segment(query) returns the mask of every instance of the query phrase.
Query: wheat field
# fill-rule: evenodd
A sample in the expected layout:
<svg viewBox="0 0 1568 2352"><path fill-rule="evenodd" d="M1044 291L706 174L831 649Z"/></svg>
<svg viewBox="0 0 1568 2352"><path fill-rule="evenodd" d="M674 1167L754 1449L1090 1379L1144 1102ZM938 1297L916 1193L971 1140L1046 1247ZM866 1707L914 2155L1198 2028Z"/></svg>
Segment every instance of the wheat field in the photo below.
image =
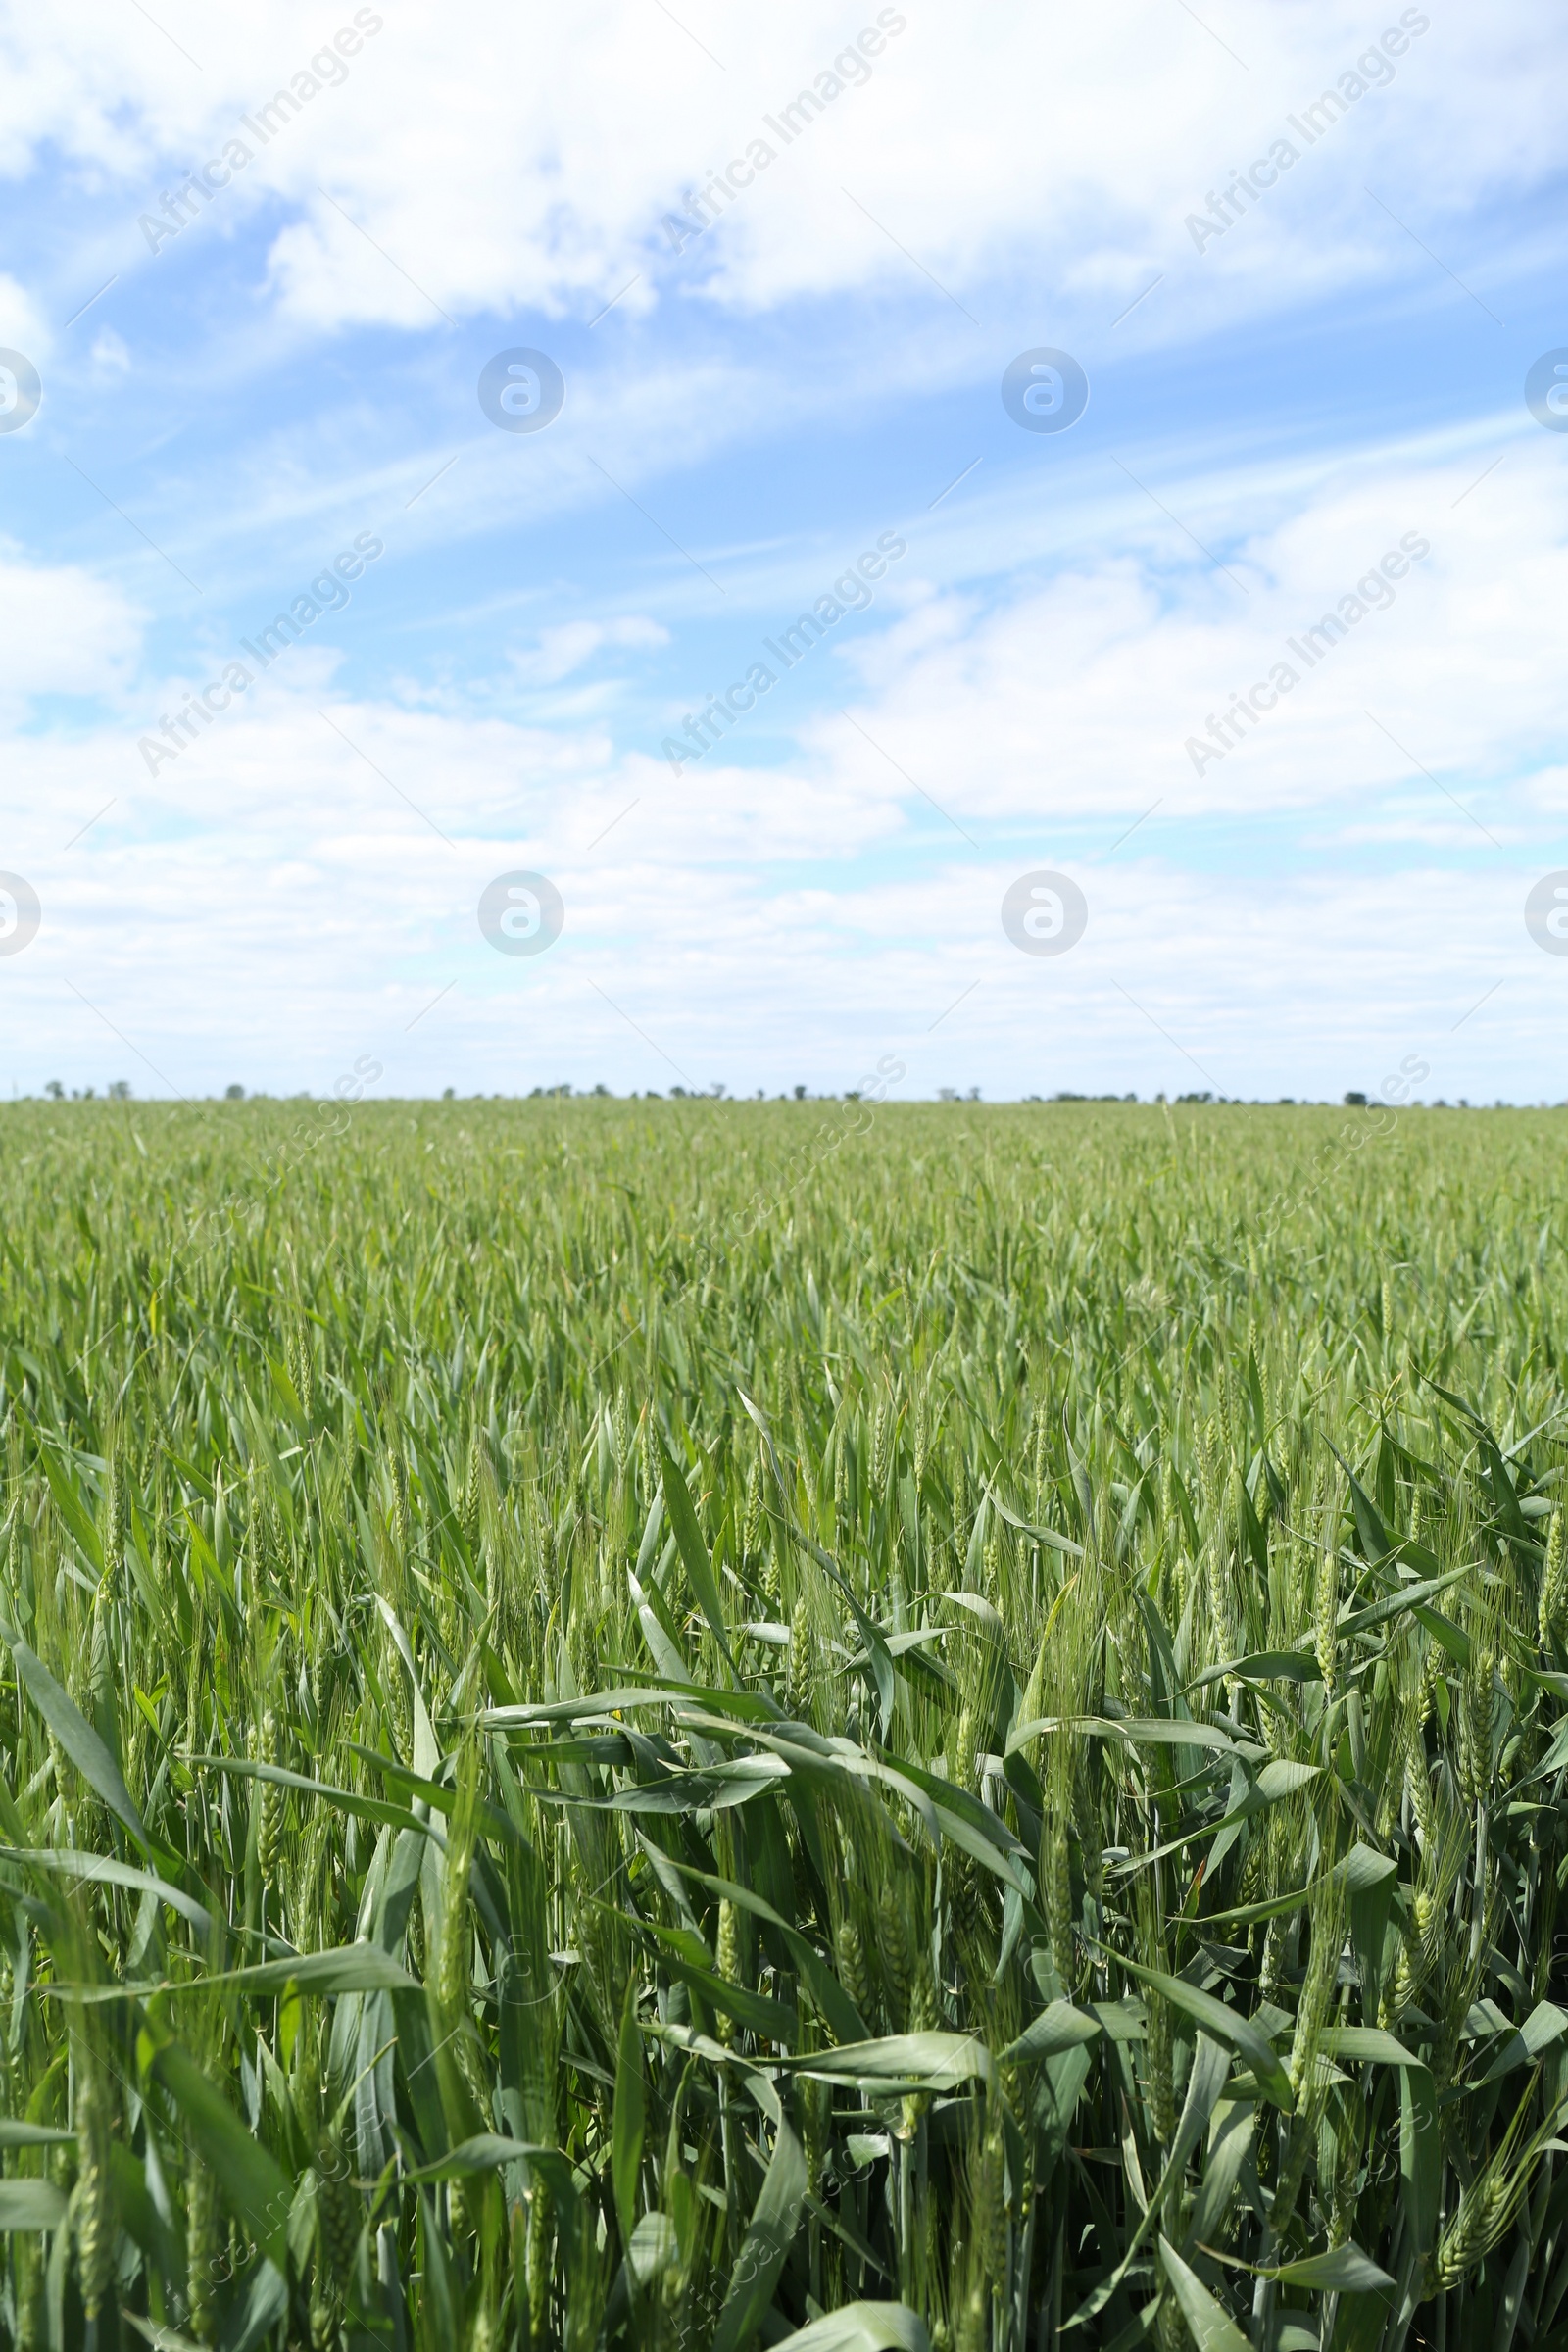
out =
<svg viewBox="0 0 1568 2352"><path fill-rule="evenodd" d="M11 1106L0 1113L0 2332L14 2345L308 2347L1012 2352L1061 2345L1276 2352L1568 2344L1568 1984L1556 1965L1568 1743L1563 1114L1200 1106L550 1102Z"/></svg>

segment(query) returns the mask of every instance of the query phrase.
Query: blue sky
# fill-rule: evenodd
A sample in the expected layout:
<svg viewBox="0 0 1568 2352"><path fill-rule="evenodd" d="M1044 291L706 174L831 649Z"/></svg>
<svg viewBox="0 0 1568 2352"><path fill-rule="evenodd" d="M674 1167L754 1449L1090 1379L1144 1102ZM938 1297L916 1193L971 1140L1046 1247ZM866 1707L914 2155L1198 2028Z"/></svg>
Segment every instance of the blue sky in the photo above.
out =
<svg viewBox="0 0 1568 2352"><path fill-rule="evenodd" d="M724 1L597 0L562 22L481 9L458 38L429 12L263 5L229 25L185 1L92 0L83 24L0 20L1 343L38 371L37 413L0 436L0 575L12 619L0 657L0 865L38 896L37 937L8 956L0 894L0 1086L321 1092L368 1054L388 1093L524 1091L535 1084L843 1089L894 1053L910 1096L979 1085L988 1099L1075 1090L1333 1096L1422 1057L1427 1096L1558 1100L1567 963L1525 930L1525 894L1568 857L1559 668L1568 446L1525 405L1531 364L1565 345L1558 31L1508 4L1464 23L1439 10L1149 3L1080 26L1016 9L804 7L776 24ZM540 956L496 955L476 919L485 884L518 869L548 875L565 906L562 935ZM1089 907L1084 937L1061 956L1020 954L1001 925L1004 891L1031 871L1065 874ZM1022 431L1001 398L1007 364L1039 348L1067 352L1088 376L1088 407L1068 431ZM540 432L498 430L477 397L485 364L517 347L546 353L565 382L562 412ZM794 667L764 650L880 542L903 550ZM678 775L662 746L758 661L777 682ZM266 671L244 647L360 542L357 575ZM174 757L160 726L238 660L253 680ZM698 236L691 196L761 138L774 154ZM172 234L169 201L212 158L230 177ZM1224 718L1281 662L1297 673L1268 709ZM1348 615L1311 664L1287 648L1326 613Z"/></svg>

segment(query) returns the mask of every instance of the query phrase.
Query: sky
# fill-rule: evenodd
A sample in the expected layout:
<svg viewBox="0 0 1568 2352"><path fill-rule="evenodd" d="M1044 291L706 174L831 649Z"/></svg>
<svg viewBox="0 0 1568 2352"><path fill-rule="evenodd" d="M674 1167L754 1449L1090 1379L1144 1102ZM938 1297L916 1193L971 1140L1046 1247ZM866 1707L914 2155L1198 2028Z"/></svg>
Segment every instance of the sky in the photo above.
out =
<svg viewBox="0 0 1568 2352"><path fill-rule="evenodd" d="M331 1091L358 1068L380 1094L791 1090L1126 1095L1557 1101L1568 1095L1568 794L1560 645L1568 583L1568 220L1560 104L1568 23L1504 0L1484 11L1247 0L1130 0L1094 12L1010 0L742 7L726 0L581 0L570 10L82 0L72 11L0 10L0 1096L128 1082L138 1099Z"/></svg>

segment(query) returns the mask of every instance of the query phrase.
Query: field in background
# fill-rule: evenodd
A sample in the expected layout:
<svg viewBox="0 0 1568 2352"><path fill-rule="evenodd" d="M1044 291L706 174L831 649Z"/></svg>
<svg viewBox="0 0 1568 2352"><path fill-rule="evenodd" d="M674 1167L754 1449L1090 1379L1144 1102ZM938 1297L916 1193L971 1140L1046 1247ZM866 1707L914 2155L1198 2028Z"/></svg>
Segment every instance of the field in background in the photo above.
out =
<svg viewBox="0 0 1568 2352"><path fill-rule="evenodd" d="M1568 1114L1114 1107L573 1102L19 1106L0 1115L0 2339L32 2345L164 2342L741 2350L751 2344L1015 2352L1039 2345L1558 2347L1568 2334L1568 1982L1552 1968L1568 1844L1568 1579L1559 1521Z"/></svg>

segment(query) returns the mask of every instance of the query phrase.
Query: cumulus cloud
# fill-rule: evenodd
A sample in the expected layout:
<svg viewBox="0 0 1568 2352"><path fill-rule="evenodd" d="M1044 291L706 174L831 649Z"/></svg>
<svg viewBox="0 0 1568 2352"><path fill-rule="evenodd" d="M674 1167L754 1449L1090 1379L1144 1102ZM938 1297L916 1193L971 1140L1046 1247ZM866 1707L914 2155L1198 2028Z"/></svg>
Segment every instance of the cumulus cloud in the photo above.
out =
<svg viewBox="0 0 1568 2352"><path fill-rule="evenodd" d="M326 668L276 675L150 781L122 731L25 750L32 791L14 861L41 891L45 932L4 979L24 1016L10 1033L14 1075L85 1041L98 1007L180 1087L248 1053L255 1078L375 1051L402 1085L765 1083L852 1083L868 1054L898 1050L921 1087L979 1082L992 1094L1107 1085L1269 1095L1373 1083L1412 1052L1432 1061L1431 1094L1537 1093L1560 1023L1561 969L1524 932L1524 892L1552 858L1565 789L1552 700L1553 617L1568 582L1568 493L1536 443L1520 442L1471 495L1478 467L1383 455L1372 488L1331 482L1241 549L1236 583L1137 548L989 600L931 594L858 641L860 689L841 717L803 713L792 749L762 766L707 762L680 778L603 725L533 724L332 696ZM1365 610L1265 718L1196 775L1183 738L1315 620L1364 589ZM474 909L487 880L516 867L550 873L568 906L563 939L537 963L497 958L480 937ZM1085 939L1061 959L1022 957L1002 933L1000 900L1015 874L1040 866L1073 875L1091 907ZM661 633L638 619L546 629L530 651L542 679ZM1384 602L1369 576L1410 531L1429 538ZM117 806L72 850L60 846L117 785Z"/></svg>
<svg viewBox="0 0 1568 2352"><path fill-rule="evenodd" d="M577 671L604 649L654 649L670 643L669 631L658 623L638 615L606 621L582 620L546 627L531 647L514 649L509 658L520 684L552 685Z"/></svg>
<svg viewBox="0 0 1568 2352"><path fill-rule="evenodd" d="M52 348L53 338L35 295L9 273L0 271L0 346L23 351L37 367L46 360Z"/></svg>
<svg viewBox="0 0 1568 2352"><path fill-rule="evenodd" d="M1040 581L1017 581L988 604L939 591L857 653L863 685L854 710L870 735L939 796L978 818L1011 819L1132 810L1160 794L1186 813L1242 816L1336 808L1434 769L1450 787L1484 791L1547 756L1557 724L1553 617L1568 590L1568 499L1553 450L1539 437L1510 436L1501 465L1469 496L1479 464L1371 461L1355 480L1328 486L1266 532L1253 533L1224 567L1192 555L1171 574L1172 529L1157 553L1108 552ZM863 744L842 756L843 729L825 720L815 736L824 753L864 772L877 759ZM1433 814L1453 814L1436 785L1424 784Z"/></svg>
<svg viewBox="0 0 1568 2352"><path fill-rule="evenodd" d="M909 256L959 289L1027 274L1102 304L1188 264L1186 307L1221 313L1406 266L1400 231L1367 204L1361 180L1397 188L1400 216L1462 221L1477 205L1540 186L1557 170L1559 134L1551 98L1567 33L1511 0L1480 17L1389 7L1386 28L1348 4L1275 10L1212 26L1149 0L1131 18L843 7L813 0L771 21L732 0L712 0L687 27L634 0L602 0L551 17L483 10L462 36L440 12L341 8L338 24L289 0L219 17L184 6L146 18L94 0L67 24L42 10L13 16L0 37L0 167L20 177L50 145L126 211L126 262L146 247L131 221L234 141L251 151L220 195L189 204L191 236L280 199L292 212L272 239L270 277L284 310L318 329L363 320L423 328L434 314L537 308L586 314L635 276L633 309L667 285L746 310L909 280ZM1299 157L1272 190L1236 195L1223 236L1194 240L1190 215L1225 220L1225 189L1283 141ZM694 245L664 225L671 215L701 219L705 191L711 224ZM1310 110L1327 90L1342 112L1309 140ZM1155 304L1132 331L1167 332Z"/></svg>
<svg viewBox="0 0 1568 2352"><path fill-rule="evenodd" d="M0 718L16 723L33 703L48 695L77 698L89 703L117 693L127 682L140 650L145 617L121 592L81 565L31 562L16 544L0 538L0 595L9 618L0 636Z"/></svg>

